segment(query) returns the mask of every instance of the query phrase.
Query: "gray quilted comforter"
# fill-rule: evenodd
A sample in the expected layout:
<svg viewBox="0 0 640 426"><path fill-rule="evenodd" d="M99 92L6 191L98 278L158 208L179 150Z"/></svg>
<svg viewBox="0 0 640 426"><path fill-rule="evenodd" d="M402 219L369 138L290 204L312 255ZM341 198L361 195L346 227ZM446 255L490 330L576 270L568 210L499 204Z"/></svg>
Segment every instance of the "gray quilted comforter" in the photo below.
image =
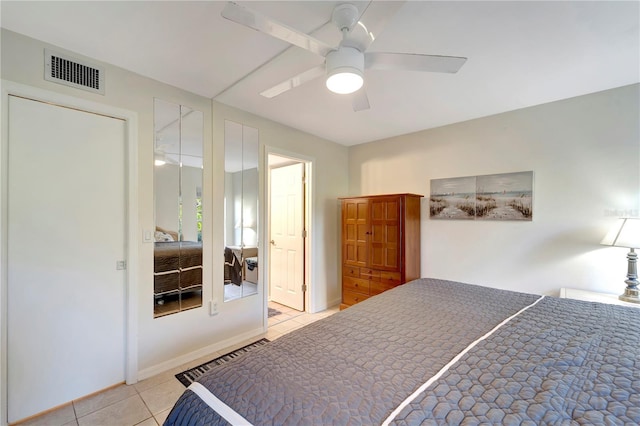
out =
<svg viewBox="0 0 640 426"><path fill-rule="evenodd" d="M256 425L375 425L385 423L408 425L429 424L640 424L640 309L537 296L432 279L420 279L379 295L287 335L212 370L198 381L218 398L249 422ZM177 403L166 420L166 425L206 425L229 424L188 388Z"/></svg>

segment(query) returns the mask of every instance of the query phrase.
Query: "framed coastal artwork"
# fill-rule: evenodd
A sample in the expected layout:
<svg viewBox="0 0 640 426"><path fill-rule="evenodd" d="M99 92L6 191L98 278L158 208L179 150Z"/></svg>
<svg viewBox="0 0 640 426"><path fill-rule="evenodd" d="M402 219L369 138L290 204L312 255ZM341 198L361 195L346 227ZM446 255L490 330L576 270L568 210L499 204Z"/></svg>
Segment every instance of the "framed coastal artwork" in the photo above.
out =
<svg viewBox="0 0 640 426"><path fill-rule="evenodd" d="M514 221L531 221L533 216L533 171L465 177L438 179L431 179L430 198L430 218L435 219L462 220L491 220Z"/></svg>

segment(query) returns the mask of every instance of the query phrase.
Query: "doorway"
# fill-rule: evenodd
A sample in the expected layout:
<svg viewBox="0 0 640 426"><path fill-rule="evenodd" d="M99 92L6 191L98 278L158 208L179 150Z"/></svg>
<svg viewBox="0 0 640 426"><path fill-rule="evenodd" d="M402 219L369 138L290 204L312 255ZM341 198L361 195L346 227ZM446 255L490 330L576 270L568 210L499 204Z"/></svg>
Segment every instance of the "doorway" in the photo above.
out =
<svg viewBox="0 0 640 426"><path fill-rule="evenodd" d="M8 421L13 422L124 381L130 365L126 359L127 327L127 259L132 260L127 251L127 159L128 137L127 120L41 101L8 95L9 150L7 213L7 282L8 296L7 327Z"/></svg>
<svg viewBox="0 0 640 426"><path fill-rule="evenodd" d="M272 153L268 155L268 169L269 173L268 186L269 207L268 214L269 280L269 300L299 311L305 311L308 303L310 252L310 222L311 202L310 191L311 165L310 161L279 154Z"/></svg>

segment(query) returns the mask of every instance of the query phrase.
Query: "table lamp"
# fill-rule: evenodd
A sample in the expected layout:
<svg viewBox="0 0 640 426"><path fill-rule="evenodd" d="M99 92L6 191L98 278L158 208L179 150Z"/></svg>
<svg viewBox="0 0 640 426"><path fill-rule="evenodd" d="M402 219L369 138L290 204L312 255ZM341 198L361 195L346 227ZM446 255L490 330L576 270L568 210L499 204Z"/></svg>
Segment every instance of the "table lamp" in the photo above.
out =
<svg viewBox="0 0 640 426"><path fill-rule="evenodd" d="M604 245L619 247L625 247L631 249L627 255L628 265L627 279L624 281L627 285L623 294L619 296L620 300L633 303L640 303L640 291L638 287L637 260L638 256L634 249L640 248L640 218L620 218L600 243Z"/></svg>

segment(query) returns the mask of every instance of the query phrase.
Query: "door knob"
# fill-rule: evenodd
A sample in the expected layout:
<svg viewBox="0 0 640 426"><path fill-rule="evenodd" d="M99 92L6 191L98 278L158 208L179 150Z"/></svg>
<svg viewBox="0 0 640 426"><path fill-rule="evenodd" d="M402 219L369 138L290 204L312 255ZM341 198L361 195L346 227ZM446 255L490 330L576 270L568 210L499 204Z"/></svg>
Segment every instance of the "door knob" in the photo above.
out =
<svg viewBox="0 0 640 426"><path fill-rule="evenodd" d="M276 245L274 240L272 240L271 239L270 244L275 246Z"/></svg>

